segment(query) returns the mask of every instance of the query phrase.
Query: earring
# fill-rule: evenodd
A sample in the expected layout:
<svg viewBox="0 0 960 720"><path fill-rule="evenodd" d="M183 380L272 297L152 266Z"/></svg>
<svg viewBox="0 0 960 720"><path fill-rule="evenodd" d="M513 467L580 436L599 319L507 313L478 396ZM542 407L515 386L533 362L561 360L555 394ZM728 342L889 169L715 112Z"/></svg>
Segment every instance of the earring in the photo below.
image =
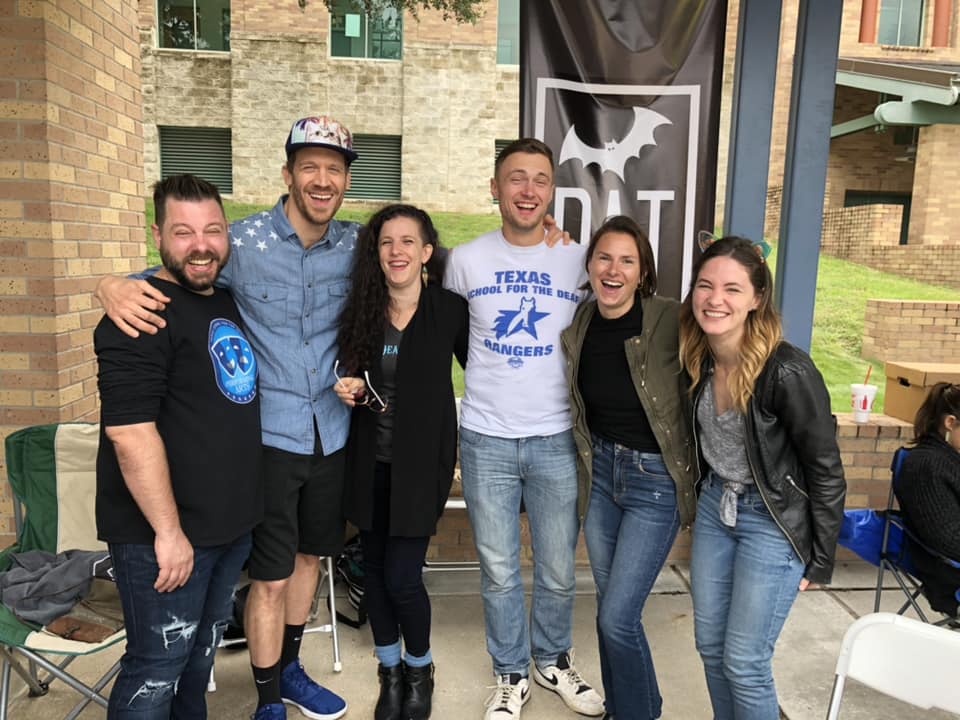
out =
<svg viewBox="0 0 960 720"><path fill-rule="evenodd" d="M428 278L429 274L425 264L421 268L421 277L424 289L428 286Z"/></svg>

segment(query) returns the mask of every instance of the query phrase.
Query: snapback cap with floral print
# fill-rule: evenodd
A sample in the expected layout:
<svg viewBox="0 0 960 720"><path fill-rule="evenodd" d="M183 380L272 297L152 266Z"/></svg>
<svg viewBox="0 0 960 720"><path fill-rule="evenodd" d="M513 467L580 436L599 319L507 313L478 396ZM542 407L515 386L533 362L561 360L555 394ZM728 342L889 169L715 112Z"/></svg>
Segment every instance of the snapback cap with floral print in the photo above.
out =
<svg viewBox="0 0 960 720"><path fill-rule="evenodd" d="M345 158L348 166L359 156L353 149L352 135L346 127L336 120L328 116L322 115L303 118L294 123L286 141L285 148L288 159L296 151L303 148L314 147L327 148L341 153Z"/></svg>

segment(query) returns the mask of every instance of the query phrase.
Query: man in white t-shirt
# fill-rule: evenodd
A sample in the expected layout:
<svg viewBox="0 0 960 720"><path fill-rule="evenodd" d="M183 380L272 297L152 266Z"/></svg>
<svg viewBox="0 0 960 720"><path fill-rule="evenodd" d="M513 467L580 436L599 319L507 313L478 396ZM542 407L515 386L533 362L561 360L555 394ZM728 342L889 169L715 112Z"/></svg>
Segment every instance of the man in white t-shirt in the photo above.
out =
<svg viewBox="0 0 960 720"><path fill-rule="evenodd" d="M445 272L444 285L469 300L470 334L465 393L461 408L461 467L464 493L479 556L488 648L497 678L498 688L487 704L485 720L516 720L530 694L529 669L532 654L535 681L560 695L572 711L591 716L604 714L603 700L582 678L573 664L572 629L575 583L575 550L578 536L576 455L560 334L571 322L585 284L584 246L573 244L548 248L544 241L543 220L554 192L552 151L536 139L521 139L505 147L497 158L490 191L499 203L503 226L452 251ZM534 559L534 582L529 627L520 570L520 513L521 499L528 515Z"/></svg>

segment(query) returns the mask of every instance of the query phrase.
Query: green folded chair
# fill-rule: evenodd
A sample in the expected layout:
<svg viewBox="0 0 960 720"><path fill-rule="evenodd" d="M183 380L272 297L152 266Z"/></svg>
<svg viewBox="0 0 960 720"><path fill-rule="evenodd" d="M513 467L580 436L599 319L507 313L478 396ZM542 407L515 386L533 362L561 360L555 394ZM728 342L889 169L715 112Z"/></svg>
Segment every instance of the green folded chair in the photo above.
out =
<svg viewBox="0 0 960 720"><path fill-rule="evenodd" d="M6 571L11 565L10 554L32 550L59 553L69 549L104 550L106 545L97 540L94 510L96 485L96 461L100 425L85 423L65 423L31 427L15 432L6 438L6 458L8 479L12 489L17 535L17 543L0 553L0 572ZM0 720L6 720L10 694L11 671L17 672L27 685L31 696L45 695L52 680L60 680L83 696L65 720L73 720L91 702L107 708L107 699L101 692L119 670L119 661L90 686L65 669L76 659L95 654L125 639L122 629L98 644L68 640L44 631L41 627L23 622L4 606L0 604L0 658L2 662L0 681ZM49 718L48 711L40 715Z"/></svg>

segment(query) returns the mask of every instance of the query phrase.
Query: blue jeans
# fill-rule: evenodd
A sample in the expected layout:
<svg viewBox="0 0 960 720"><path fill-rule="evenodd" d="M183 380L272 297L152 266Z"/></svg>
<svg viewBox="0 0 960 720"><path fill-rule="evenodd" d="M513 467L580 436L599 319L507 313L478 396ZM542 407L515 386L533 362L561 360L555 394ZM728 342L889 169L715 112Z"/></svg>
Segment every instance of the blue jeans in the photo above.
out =
<svg viewBox="0 0 960 720"><path fill-rule="evenodd" d="M661 717L662 702L651 654L642 623L644 604L678 533L679 519L675 485L659 454L642 453L594 435L591 497L585 524L586 543L597 591L597 626L606 712L619 717L641 720Z"/></svg>
<svg viewBox="0 0 960 720"><path fill-rule="evenodd" d="M528 674L530 655L540 668L555 664L559 655L572 647L572 620L575 595L575 553L578 536L576 450L571 430L549 436L504 439L461 429L461 466L464 496L469 513L481 568L481 590L484 607L488 650L497 674L512 673ZM529 628L525 614L524 590L520 572L520 506L522 497L528 516L534 560L534 578Z"/></svg>
<svg viewBox="0 0 960 720"><path fill-rule="evenodd" d="M249 532L228 545L194 548L194 569L187 583L175 591L161 594L153 589L159 570L153 545L109 544L124 616L127 644L120 670L110 696L107 719L165 720L169 718L199 720L207 718L205 695L216 648L231 612L234 588L251 548L251 538Z"/></svg>
<svg viewBox="0 0 960 720"><path fill-rule="evenodd" d="M691 575L696 645L702 659L715 720L778 720L779 709L772 671L772 660L775 644L795 598L806 568L766 508L755 486L751 486L738 498L736 527L730 528L721 522L719 515L722 480L711 472L705 481L699 498L697 516L693 531Z"/></svg>

